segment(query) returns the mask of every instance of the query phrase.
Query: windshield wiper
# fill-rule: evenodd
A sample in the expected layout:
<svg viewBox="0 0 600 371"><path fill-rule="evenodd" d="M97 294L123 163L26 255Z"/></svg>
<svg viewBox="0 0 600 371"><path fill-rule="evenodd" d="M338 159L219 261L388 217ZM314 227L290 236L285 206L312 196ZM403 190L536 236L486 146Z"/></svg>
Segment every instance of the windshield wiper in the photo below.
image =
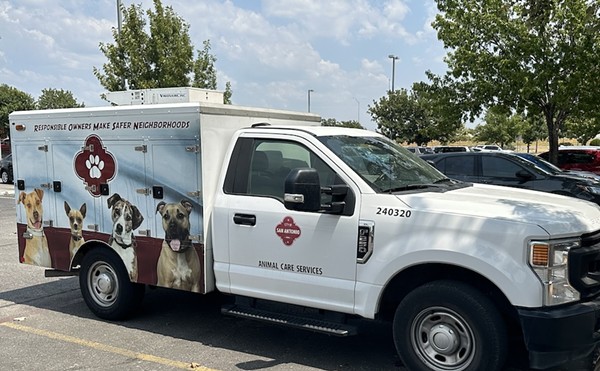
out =
<svg viewBox="0 0 600 371"><path fill-rule="evenodd" d="M419 189L436 188L443 188L445 187L435 184L409 184L407 185L401 186L387 189L380 191L383 193L388 193L404 191L415 190Z"/></svg>

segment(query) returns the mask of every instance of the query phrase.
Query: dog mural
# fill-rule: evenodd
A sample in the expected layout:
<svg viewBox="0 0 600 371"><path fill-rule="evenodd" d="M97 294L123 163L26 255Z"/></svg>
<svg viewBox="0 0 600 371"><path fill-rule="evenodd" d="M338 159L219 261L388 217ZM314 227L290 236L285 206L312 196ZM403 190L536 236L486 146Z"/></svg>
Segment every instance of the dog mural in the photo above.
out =
<svg viewBox="0 0 600 371"><path fill-rule="evenodd" d="M83 225L83 221L86 215L87 208L86 203L83 203L79 209L72 209L69 204L65 200L64 205L65 211L69 221L70 228L69 251L71 262L77 251L85 241L84 240L82 232Z"/></svg>
<svg viewBox="0 0 600 371"><path fill-rule="evenodd" d="M122 259L129 274L131 279L137 282L138 271L137 270L137 257L135 247L134 235L133 231L139 227L144 219L142 215L137 207L121 197L117 192L109 197L107 201L108 207L111 211L111 217L113 225L111 236L108 242L113 249L117 252Z"/></svg>
<svg viewBox="0 0 600 371"><path fill-rule="evenodd" d="M43 230L43 206L42 201L44 194L44 190L35 188L31 193L20 192L17 203L23 203L27 219L27 229L25 233L26 239L24 252L22 260L24 263L47 267L51 267L51 259L47 239Z"/></svg>
<svg viewBox="0 0 600 371"><path fill-rule="evenodd" d="M157 266L158 286L173 288L195 292L200 292L200 263L199 258L190 238L190 225L189 216L193 207L191 202L187 200L183 200L179 203L171 203L159 202L156 211L161 215L162 223L165 234Z"/></svg>

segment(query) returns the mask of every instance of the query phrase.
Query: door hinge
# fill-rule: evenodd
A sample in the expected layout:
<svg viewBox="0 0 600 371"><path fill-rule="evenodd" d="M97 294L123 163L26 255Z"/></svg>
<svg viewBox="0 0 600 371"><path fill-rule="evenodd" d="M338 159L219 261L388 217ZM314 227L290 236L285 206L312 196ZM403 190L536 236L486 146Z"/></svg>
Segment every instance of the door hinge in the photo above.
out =
<svg viewBox="0 0 600 371"><path fill-rule="evenodd" d="M48 152L48 145L40 145L42 146L38 146L38 150L46 152Z"/></svg>
<svg viewBox="0 0 600 371"><path fill-rule="evenodd" d="M139 188L141 189L136 189L136 193L144 195L146 195L146 196L151 194L151 189L149 188Z"/></svg>
<svg viewBox="0 0 600 371"><path fill-rule="evenodd" d="M149 229L145 229L147 230L139 230L138 233L140 236L144 236L149 237L151 236L151 230Z"/></svg>
<svg viewBox="0 0 600 371"><path fill-rule="evenodd" d="M98 224L89 224L91 225L87 225L87 229L92 230L97 232L98 230Z"/></svg>
<svg viewBox="0 0 600 371"><path fill-rule="evenodd" d="M188 152L199 153L200 151L200 147L199 145L195 145L193 146L187 146L185 147L185 151Z"/></svg>
<svg viewBox="0 0 600 371"><path fill-rule="evenodd" d="M147 145L143 144L145 145L136 146L134 147L135 151L138 151L143 153L147 153Z"/></svg>
<svg viewBox="0 0 600 371"><path fill-rule="evenodd" d="M195 191L186 192L189 197L193 197L200 198L202 196L202 192L199 190Z"/></svg>

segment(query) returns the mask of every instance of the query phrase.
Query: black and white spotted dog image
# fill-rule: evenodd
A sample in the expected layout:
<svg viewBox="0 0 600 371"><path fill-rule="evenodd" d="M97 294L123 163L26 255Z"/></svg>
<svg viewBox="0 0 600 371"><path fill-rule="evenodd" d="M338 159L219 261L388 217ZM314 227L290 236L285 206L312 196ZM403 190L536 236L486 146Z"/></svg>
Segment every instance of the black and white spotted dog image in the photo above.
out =
<svg viewBox="0 0 600 371"><path fill-rule="evenodd" d="M121 257L130 276L133 281L137 281L137 256L134 247L135 243L134 236L134 230L140 226L144 219L142 215L137 207L121 197L118 193L115 193L107 199L108 207L111 211L111 218L113 223L112 234L108 241L111 246Z"/></svg>
<svg viewBox="0 0 600 371"><path fill-rule="evenodd" d="M161 215L162 223L165 234L157 266L158 286L173 288L195 292L200 292L200 262L196 251L190 238L190 223L189 216L192 210L193 206L191 202L187 200L183 200L178 203L171 203L159 202L156 211Z"/></svg>

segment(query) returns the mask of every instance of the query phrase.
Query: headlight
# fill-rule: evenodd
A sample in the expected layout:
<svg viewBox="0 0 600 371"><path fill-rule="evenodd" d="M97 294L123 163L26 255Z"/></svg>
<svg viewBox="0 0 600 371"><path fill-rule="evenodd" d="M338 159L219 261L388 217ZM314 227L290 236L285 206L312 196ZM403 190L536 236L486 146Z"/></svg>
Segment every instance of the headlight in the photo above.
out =
<svg viewBox="0 0 600 371"><path fill-rule="evenodd" d="M544 287L544 305L551 306L576 301L580 299L580 293L569 284L568 277L568 257L570 248L580 247L580 241L578 240L567 240L551 242L546 242L532 241L529 245L529 263L539 278Z"/></svg>

